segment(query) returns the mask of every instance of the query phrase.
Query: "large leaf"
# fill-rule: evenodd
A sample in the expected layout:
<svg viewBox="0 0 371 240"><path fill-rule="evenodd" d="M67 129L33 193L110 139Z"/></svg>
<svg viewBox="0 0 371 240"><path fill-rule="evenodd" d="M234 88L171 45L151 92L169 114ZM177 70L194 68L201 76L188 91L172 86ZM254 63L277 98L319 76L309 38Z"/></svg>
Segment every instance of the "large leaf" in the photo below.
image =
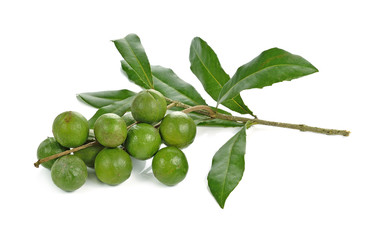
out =
<svg viewBox="0 0 371 240"><path fill-rule="evenodd" d="M154 83L154 89L160 92L165 96L173 100L176 100L181 102L192 106L197 105L206 105L205 101L193 86L181 79L170 69L159 66L151 66Z"/></svg>
<svg viewBox="0 0 371 240"><path fill-rule="evenodd" d="M206 92L216 101L217 101L221 90L223 87L230 79L229 75L224 71L215 52L213 50L205 41L198 37L193 39L191 44L190 53L191 70L197 77L201 82ZM229 100L222 103L223 105L232 110L244 114L249 114L253 115L251 110L245 105L241 97L238 95L233 98Z"/></svg>
<svg viewBox="0 0 371 240"><path fill-rule="evenodd" d="M277 48L273 48L263 52L257 57L250 62L238 68L235 74L223 87L219 95L218 104L222 103L231 99L238 95L242 90L256 88L261 88L272 85L272 84L284 81L288 81L294 79L314 73L318 71L315 67L302 57L290 53L284 50Z"/></svg>
<svg viewBox="0 0 371 240"><path fill-rule="evenodd" d="M234 189L238 184L242 178L244 171L245 163L244 159L246 144L246 132L244 126L240 131L225 143L215 154L212 161L212 166L209 172L208 177L208 185L211 192L221 208L224 208L225 201L229 195ZM249 127L250 125L246 126Z"/></svg>
<svg viewBox="0 0 371 240"><path fill-rule="evenodd" d="M91 106L96 108L100 108L111 104L117 101L123 100L129 97L136 95L136 93L129 90L123 89L124 90L103 91L97 92L93 92L81 93L76 95L77 99Z"/></svg>
<svg viewBox="0 0 371 240"><path fill-rule="evenodd" d="M95 114L89 121L89 127L92 128L94 127L94 124L97 119L102 115L106 113L114 113L120 116L121 116L130 109L131 104L135 96L131 96L123 100L115 102L109 105L103 107L98 110Z"/></svg>
<svg viewBox="0 0 371 240"><path fill-rule="evenodd" d="M135 79L138 81L136 83L144 88L153 88L153 82L150 65L147 56L138 36L134 34L129 34L124 38L113 41L117 49L125 60L124 63L131 67L132 72L130 73L136 76Z"/></svg>

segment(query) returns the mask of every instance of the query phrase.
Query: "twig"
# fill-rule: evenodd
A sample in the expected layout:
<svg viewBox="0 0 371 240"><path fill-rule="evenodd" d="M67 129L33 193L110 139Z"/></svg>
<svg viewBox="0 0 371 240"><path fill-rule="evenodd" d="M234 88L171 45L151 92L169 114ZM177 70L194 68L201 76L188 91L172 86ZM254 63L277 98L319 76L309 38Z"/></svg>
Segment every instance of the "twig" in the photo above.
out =
<svg viewBox="0 0 371 240"><path fill-rule="evenodd" d="M165 99L173 104L174 102L176 107L185 108L185 109L192 108L198 113L214 118L232 121L239 122L245 122L250 121L259 124L263 125L279 127L283 128L296 129L296 130L312 132L329 135L336 135L349 136L350 131L345 130L329 129L309 126L302 124L281 123L281 122L268 121L256 118L251 118L241 117L217 113L212 114L204 109L196 109L192 106L167 98Z"/></svg>
<svg viewBox="0 0 371 240"><path fill-rule="evenodd" d="M38 168L40 164L57 158L64 156L77 151L93 146L99 143L96 141L94 141L69 150L63 151L65 152L58 153L42 159L40 159L36 162L34 164L35 167Z"/></svg>

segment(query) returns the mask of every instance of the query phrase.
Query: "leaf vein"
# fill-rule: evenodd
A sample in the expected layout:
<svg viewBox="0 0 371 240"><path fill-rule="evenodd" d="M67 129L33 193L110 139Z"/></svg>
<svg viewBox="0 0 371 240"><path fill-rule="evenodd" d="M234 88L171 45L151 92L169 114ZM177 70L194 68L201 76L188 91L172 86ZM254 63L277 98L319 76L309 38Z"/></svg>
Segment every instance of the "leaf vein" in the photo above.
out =
<svg viewBox="0 0 371 240"><path fill-rule="evenodd" d="M192 101L194 104L195 102L195 105L199 104L199 103L185 95L183 94L185 93L180 92L180 91L173 87L168 84L167 84L158 77L157 78L153 72L152 74L153 76L160 81L165 84L169 87L173 89L177 92L184 96L188 99Z"/></svg>
<svg viewBox="0 0 371 240"><path fill-rule="evenodd" d="M311 67L307 67L299 65L291 64L276 64L278 65L269 66L265 68L259 70L251 74L250 74L243 78L239 80L232 86L231 86L223 96L227 95L233 88L235 88L238 83L244 80L249 77L254 75L262 71L267 69L276 67L280 66L284 66L289 65L287 66L292 66L292 65L301 67L306 68L312 69ZM221 99L220 97L219 99Z"/></svg>
<svg viewBox="0 0 371 240"><path fill-rule="evenodd" d="M201 58L194 47L193 45L192 47L197 57L198 58L202 65L206 70L212 77L217 83L219 86L221 90L223 86L220 83L216 78L209 70L206 66L204 62L201 59Z"/></svg>
<svg viewBox="0 0 371 240"><path fill-rule="evenodd" d="M228 166L225 172L225 175L222 188L221 193L221 198L224 194L225 189L225 185L227 177L227 173L229 172L230 166L231 158L233 147L236 143L239 137L240 133L237 134L239 135L237 135L235 140L231 146L230 150L228 154L229 155L228 162Z"/></svg>
<svg viewBox="0 0 371 240"><path fill-rule="evenodd" d="M141 63L133 50L128 41L124 38L124 40L127 44L130 50L134 56L137 62L141 68L147 80L150 87L153 88L153 86L150 81ZM138 75L141 78L139 74L134 70ZM129 62L128 64L134 69L130 64ZM143 79L142 81L144 82Z"/></svg>
<svg viewBox="0 0 371 240"><path fill-rule="evenodd" d="M247 113L247 110L242 107L235 99L235 96L233 99L232 97L232 101L245 112Z"/></svg>

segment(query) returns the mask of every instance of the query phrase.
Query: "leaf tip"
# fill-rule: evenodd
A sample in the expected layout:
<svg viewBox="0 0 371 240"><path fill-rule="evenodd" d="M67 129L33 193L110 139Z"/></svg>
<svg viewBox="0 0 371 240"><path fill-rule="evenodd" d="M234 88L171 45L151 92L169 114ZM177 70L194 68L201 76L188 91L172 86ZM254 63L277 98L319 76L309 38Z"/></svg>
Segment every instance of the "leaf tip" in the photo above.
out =
<svg viewBox="0 0 371 240"><path fill-rule="evenodd" d="M76 94L76 96L77 100L83 103L87 103L86 102L82 96L81 92L80 94Z"/></svg>
<svg viewBox="0 0 371 240"><path fill-rule="evenodd" d="M193 38L192 42L195 41L203 40L199 37L197 36Z"/></svg>
<svg viewBox="0 0 371 240"><path fill-rule="evenodd" d="M218 200L218 203L221 209L224 209L225 203L225 201L219 202Z"/></svg>

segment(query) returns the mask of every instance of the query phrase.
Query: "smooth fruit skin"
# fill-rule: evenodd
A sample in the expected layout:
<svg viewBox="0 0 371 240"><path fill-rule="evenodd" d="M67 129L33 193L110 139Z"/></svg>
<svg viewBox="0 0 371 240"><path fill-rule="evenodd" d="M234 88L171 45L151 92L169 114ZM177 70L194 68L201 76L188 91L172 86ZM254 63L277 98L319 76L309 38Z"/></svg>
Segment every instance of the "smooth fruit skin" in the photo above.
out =
<svg viewBox="0 0 371 240"><path fill-rule="evenodd" d="M154 176L162 183L166 185L171 186L175 185L182 181L185 178L188 171L188 163L186 157L183 152L179 149L171 146L172 147L166 147L158 151L154 157L152 163L152 168Z"/></svg>
<svg viewBox="0 0 371 240"><path fill-rule="evenodd" d="M125 142L125 147L127 152L132 156L140 160L145 160L153 156L158 150L161 144L161 137L157 129L150 125L145 123L140 123L135 125L129 129L127 138Z"/></svg>
<svg viewBox="0 0 371 240"><path fill-rule="evenodd" d="M165 144L169 146L174 146L180 148L184 148L188 146L193 142L196 135L196 125L192 118L186 114L179 111L178 111L167 114L161 123L159 130L162 138Z"/></svg>
<svg viewBox="0 0 371 240"><path fill-rule="evenodd" d="M72 155L67 155L58 159L53 165L51 169L51 174L53 182L60 188L65 191L69 192L74 191L81 187L86 181L87 177L87 168L85 164L79 157Z"/></svg>
<svg viewBox="0 0 371 240"><path fill-rule="evenodd" d="M105 148L97 155L95 163L95 169L98 179L104 183L111 185L117 185L123 182L129 178L131 174L132 168L132 162L129 154L120 148Z"/></svg>
<svg viewBox="0 0 371 240"><path fill-rule="evenodd" d="M163 95L159 92L152 89L139 92L133 100L131 108L132 115L136 121L141 122L152 124L160 121L164 116L166 112L167 108L167 104L165 99Z"/></svg>
<svg viewBox="0 0 371 240"><path fill-rule="evenodd" d="M60 153L64 151L68 150L68 148L64 147L57 142L54 137L48 137L48 138L41 142L37 150L37 158L40 159L48 157L55 154ZM44 167L48 169L51 169L52 166L57 159L53 159L53 160L48 161L41 164Z"/></svg>
<svg viewBox="0 0 371 240"><path fill-rule="evenodd" d="M101 150L104 149L104 146L103 146L99 144L74 152L74 155L78 157L83 160L86 165L91 168L94 168L94 165L96 157Z"/></svg>
<svg viewBox="0 0 371 240"><path fill-rule="evenodd" d="M127 127L125 121L121 117L116 114L112 113L108 113L100 116L96 121L94 125L94 133L97 141L102 145L106 147L116 147L122 144L125 140L127 136Z"/></svg>
<svg viewBox="0 0 371 240"><path fill-rule="evenodd" d="M69 111L59 114L54 120L52 129L55 139L63 146L72 148L77 147L85 143L88 137L89 133L89 125L87 120L84 116L77 112Z"/></svg>

